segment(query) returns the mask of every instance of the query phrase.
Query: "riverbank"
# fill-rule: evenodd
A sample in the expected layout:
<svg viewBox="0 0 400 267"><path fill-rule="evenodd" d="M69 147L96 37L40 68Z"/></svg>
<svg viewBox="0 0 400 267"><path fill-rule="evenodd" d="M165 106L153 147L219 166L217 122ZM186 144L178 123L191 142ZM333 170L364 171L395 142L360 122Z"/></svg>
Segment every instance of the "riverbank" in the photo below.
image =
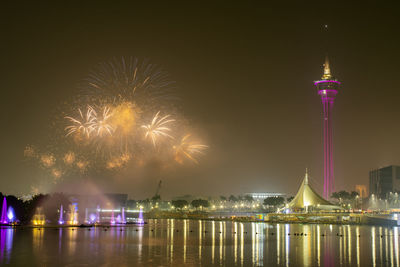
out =
<svg viewBox="0 0 400 267"><path fill-rule="evenodd" d="M393 216L388 214L372 214L350 213L293 213L289 214L275 213L254 213L245 215L241 214L224 213L222 217L220 214L199 211L193 212L181 212L159 211L151 211L153 212L143 213L145 222L151 219L166 219L189 220L220 221L245 222L259 222L272 223L295 224L318 224L351 225L366 225L389 226L399 226L398 221L393 219ZM134 227L140 226L144 225L139 223L117 224L113 224L105 223L89 225L82 224L76 225L60 225L47 222L45 224L35 225L31 224L9 225L12 226L22 227L53 228L67 228L71 227L76 228L82 228L101 227L106 228L123 226L127 227L131 226Z"/></svg>
<svg viewBox="0 0 400 267"><path fill-rule="evenodd" d="M327 224L360 225L374 225L395 226L399 225L397 220L395 220L389 215L384 214L380 215L373 214L351 213L293 213L289 214L275 213L254 213L253 215L243 216L238 216L235 214L224 214L224 216L216 216L215 214L204 212L150 212L145 214L145 218L150 219L184 219L203 220L226 221L249 222L262 222L299 224Z"/></svg>

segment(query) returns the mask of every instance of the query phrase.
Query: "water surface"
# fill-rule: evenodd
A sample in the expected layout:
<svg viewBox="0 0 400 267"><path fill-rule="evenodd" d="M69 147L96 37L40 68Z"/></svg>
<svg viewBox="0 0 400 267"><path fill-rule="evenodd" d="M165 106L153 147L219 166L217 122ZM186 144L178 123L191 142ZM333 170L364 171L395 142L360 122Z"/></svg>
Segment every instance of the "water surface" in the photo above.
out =
<svg viewBox="0 0 400 267"><path fill-rule="evenodd" d="M187 220L171 220L149 220L146 226L112 227L107 229L102 227L89 229L85 228L16 228L2 227L0 231L0 265L7 264L14 266L179 266L183 265L194 266L350 266L399 266L399 227L324 225L312 224L305 225L295 224L242 223L238 222Z"/></svg>

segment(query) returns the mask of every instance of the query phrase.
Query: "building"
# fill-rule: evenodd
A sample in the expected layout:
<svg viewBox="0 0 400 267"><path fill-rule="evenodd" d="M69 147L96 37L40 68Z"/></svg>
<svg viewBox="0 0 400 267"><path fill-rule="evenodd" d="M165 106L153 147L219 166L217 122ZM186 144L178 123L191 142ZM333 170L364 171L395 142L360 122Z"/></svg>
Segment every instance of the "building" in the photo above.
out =
<svg viewBox="0 0 400 267"><path fill-rule="evenodd" d="M281 197L285 198L287 194L281 193L267 192L269 193L247 193L244 195L248 195L252 197L254 201L257 201L262 202L264 199L272 197Z"/></svg>
<svg viewBox="0 0 400 267"><path fill-rule="evenodd" d="M293 199L287 206L286 208L293 212L305 211L308 212L314 210L324 210L328 211L337 210L343 209L334 205L319 195L310 185L308 179L308 173L306 170L305 176L303 180L297 193Z"/></svg>
<svg viewBox="0 0 400 267"><path fill-rule="evenodd" d="M322 102L323 106L323 140L324 144L323 148L324 154L324 189L323 194L324 198L328 199L334 191L334 170L333 147L333 141L332 137L333 133L332 124L332 113L334 101L339 88L340 82L331 75L328 57L326 57L324 68L324 73L321 80L315 81L314 84L318 89L318 93L321 97Z"/></svg>
<svg viewBox="0 0 400 267"><path fill-rule="evenodd" d="M389 166L372 170L369 173L369 188L370 194L382 199L386 198L390 192L400 192L400 166L391 165Z"/></svg>

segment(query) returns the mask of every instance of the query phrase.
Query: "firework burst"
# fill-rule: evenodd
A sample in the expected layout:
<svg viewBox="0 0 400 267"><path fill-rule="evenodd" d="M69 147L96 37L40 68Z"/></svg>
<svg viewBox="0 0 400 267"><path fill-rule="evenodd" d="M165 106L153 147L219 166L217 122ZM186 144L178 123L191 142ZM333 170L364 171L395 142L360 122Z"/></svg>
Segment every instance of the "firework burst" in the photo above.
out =
<svg viewBox="0 0 400 267"><path fill-rule="evenodd" d="M26 146L24 150L24 156L30 158L32 158L36 156L36 151L34 147L32 146Z"/></svg>
<svg viewBox="0 0 400 267"><path fill-rule="evenodd" d="M131 158L131 155L127 153L125 153L121 155L120 156L111 158L107 163L106 166L107 169L115 169L120 168L127 164Z"/></svg>
<svg viewBox="0 0 400 267"><path fill-rule="evenodd" d="M156 146L156 142L159 137L168 137L172 139L174 138L169 134L172 130L168 127L167 126L171 123L175 121L175 120L170 118L170 114L163 117L159 117L159 115L160 111L159 110L153 118L150 124L146 125L142 125L142 128L146 129L145 130L145 139L150 138L154 146Z"/></svg>
<svg viewBox="0 0 400 267"><path fill-rule="evenodd" d="M92 132L95 130L96 114L95 110L90 106L88 104L87 109L85 116L82 112L81 109L78 109L79 113L80 116L78 118L74 118L69 116L64 117L72 124L64 128L67 132L66 136L68 136L75 133L77 134L81 134L89 138Z"/></svg>
<svg viewBox="0 0 400 267"><path fill-rule="evenodd" d="M61 171L57 169L53 169L52 172L53 177L54 175L55 180L56 182L56 180L61 178L62 174L62 173Z"/></svg>
<svg viewBox="0 0 400 267"><path fill-rule="evenodd" d="M70 151L71 152L66 153L63 158L63 160L66 165L70 165L74 163L75 159L75 153Z"/></svg>
<svg viewBox="0 0 400 267"><path fill-rule="evenodd" d="M48 168L53 166L54 165L56 160L54 156L51 154L44 154L40 156L40 161L43 166Z"/></svg>
<svg viewBox="0 0 400 267"><path fill-rule="evenodd" d="M175 159L178 163L183 164L183 159L186 158L197 164L199 162L196 158L196 156L200 154L200 155L204 154L204 150L208 148L208 146L203 144L201 144L195 141L191 140L191 136L192 135L188 134L181 139L179 144L173 147L175 152Z"/></svg>
<svg viewBox="0 0 400 267"><path fill-rule="evenodd" d="M94 111L95 120L94 121L92 125L97 136L101 137L104 135L108 135L112 136L114 129L112 125L111 126L110 121L113 115L112 111L111 113L109 107L105 106L106 107L103 107L102 117L96 115L98 114Z"/></svg>
<svg viewBox="0 0 400 267"><path fill-rule="evenodd" d="M131 102L125 101L116 106L113 110L114 117L113 115L111 122L111 123L117 132L121 135L127 136L132 134L132 132L135 128L139 116L139 112L137 107L132 103Z"/></svg>
<svg viewBox="0 0 400 267"><path fill-rule="evenodd" d="M97 65L90 73L88 78L83 85L83 90L87 98L103 101L106 99L113 101L128 101L135 104L139 104L144 108L152 109L157 104L158 100L169 100L173 99L172 94L172 81L169 80L168 73L157 66L153 64L149 64L146 60L140 61L135 58L132 57L128 58L121 58L120 60L115 58L109 62L104 62Z"/></svg>
<svg viewBox="0 0 400 267"><path fill-rule="evenodd" d="M84 160L80 160L76 162L76 165L80 172L85 172L87 170L89 163L88 161Z"/></svg>

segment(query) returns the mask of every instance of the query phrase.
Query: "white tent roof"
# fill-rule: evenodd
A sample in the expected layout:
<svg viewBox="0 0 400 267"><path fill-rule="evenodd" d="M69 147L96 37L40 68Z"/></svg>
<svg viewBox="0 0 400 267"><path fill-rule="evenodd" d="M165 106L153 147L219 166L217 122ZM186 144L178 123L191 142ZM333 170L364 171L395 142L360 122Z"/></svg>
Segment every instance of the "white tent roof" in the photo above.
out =
<svg viewBox="0 0 400 267"><path fill-rule="evenodd" d="M292 201L287 205L291 209L303 209L307 206L335 206L323 198L317 193L314 190L309 184L308 181L308 173L306 169L306 173L303 181L296 195Z"/></svg>

